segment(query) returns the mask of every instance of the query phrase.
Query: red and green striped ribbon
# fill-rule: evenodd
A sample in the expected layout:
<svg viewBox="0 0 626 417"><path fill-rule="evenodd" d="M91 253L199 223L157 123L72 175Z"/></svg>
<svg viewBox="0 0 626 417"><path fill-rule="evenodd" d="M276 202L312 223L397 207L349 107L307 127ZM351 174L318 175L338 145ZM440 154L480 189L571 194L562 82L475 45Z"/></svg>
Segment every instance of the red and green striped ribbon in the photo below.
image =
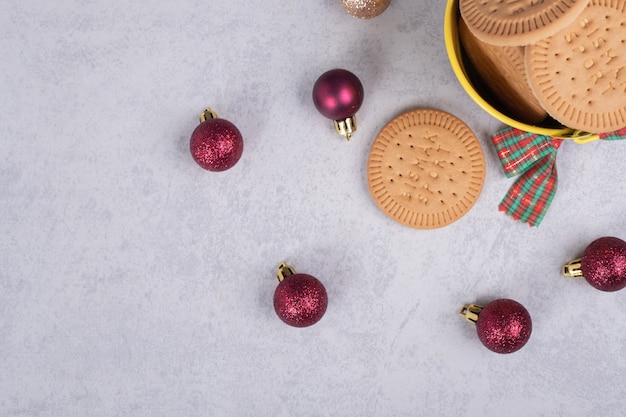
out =
<svg viewBox="0 0 626 417"><path fill-rule="evenodd" d="M556 193L557 185L556 154L563 140L508 127L502 130L491 138L507 177L520 176L509 190L499 205L499 210L511 215L514 219L526 222L531 226L538 226L543 219ZM619 130L599 135L601 140L615 140L626 139L626 127Z"/></svg>

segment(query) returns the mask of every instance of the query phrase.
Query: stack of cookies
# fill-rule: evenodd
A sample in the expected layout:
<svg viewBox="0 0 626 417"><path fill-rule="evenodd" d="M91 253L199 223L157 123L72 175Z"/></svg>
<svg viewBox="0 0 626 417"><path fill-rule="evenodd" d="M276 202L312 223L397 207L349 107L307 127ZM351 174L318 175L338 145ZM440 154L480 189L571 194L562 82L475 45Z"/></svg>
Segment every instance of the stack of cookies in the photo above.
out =
<svg viewBox="0 0 626 417"><path fill-rule="evenodd" d="M626 126L626 0L460 0L459 38L471 66L473 77L484 89L481 93L493 98L504 111L520 122L536 125L548 125L555 123L578 130L594 133L610 132Z"/></svg>

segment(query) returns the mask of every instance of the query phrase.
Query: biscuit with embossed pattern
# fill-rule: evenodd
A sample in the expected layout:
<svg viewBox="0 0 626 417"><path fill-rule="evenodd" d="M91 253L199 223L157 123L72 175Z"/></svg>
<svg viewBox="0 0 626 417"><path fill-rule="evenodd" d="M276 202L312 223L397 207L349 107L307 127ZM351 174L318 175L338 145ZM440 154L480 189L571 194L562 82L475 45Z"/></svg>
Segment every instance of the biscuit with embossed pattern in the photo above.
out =
<svg viewBox="0 0 626 417"><path fill-rule="evenodd" d="M526 65L530 85L539 101L552 117L567 127L595 133L601 133L615 130L626 126L626 0L591 0L585 10L573 23L556 34L526 48Z"/></svg>
<svg viewBox="0 0 626 417"><path fill-rule="evenodd" d="M483 152L478 139L466 124L454 116L443 111L428 109L418 109L403 114L393 119L380 131L371 148L367 166L368 185L371 194L378 207L388 216L404 225L419 229L434 229L450 224L463 216L473 207L481 192L485 177L485 164Z"/></svg>
<svg viewBox="0 0 626 417"><path fill-rule="evenodd" d="M551 35L573 22L584 9L589 0L460 0L459 4L461 14L476 37L484 42L500 46L521 46L531 44Z"/></svg>

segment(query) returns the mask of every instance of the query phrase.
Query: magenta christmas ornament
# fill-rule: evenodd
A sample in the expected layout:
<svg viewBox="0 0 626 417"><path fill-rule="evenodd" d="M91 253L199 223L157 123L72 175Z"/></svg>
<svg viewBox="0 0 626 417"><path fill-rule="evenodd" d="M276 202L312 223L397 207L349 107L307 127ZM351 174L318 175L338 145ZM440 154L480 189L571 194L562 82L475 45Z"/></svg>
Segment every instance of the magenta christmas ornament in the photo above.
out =
<svg viewBox="0 0 626 417"><path fill-rule="evenodd" d="M241 133L235 125L227 120L219 118L210 108L206 108L200 117L200 123L193 132L190 139L190 150L193 158L199 166L210 171L224 171L232 167L237 163L241 156L243 151L243 142Z"/></svg>
<svg viewBox="0 0 626 417"><path fill-rule="evenodd" d="M530 337L532 330L532 323L531 318L527 310L519 303L513 300L507 299L498 299L484 306L474 304L466 305L461 309L460 313L468 321L475 324L478 336L483 345L493 352L504 354L512 353L520 349L526 344Z"/></svg>
<svg viewBox="0 0 626 417"><path fill-rule="evenodd" d="M369 19L377 16L383 13L389 5L390 0L341 0L341 3L344 9L352 16L362 19Z"/></svg>
<svg viewBox="0 0 626 417"><path fill-rule="evenodd" d="M308 327L318 322L323 316L326 311L328 302L326 289L322 283L316 278L308 274L296 273L293 267L283 262L278 266L277 277L280 282L274 293L274 307L277 314L281 320L291 326L298 327Z"/></svg>
<svg viewBox="0 0 626 417"><path fill-rule="evenodd" d="M583 253L582 258L575 259L563 266L562 272L564 276L575 278L580 278L584 277L588 283L598 290L609 292L617 291L626 287L626 242L616 237L602 237L589 244Z"/></svg>
<svg viewBox="0 0 626 417"><path fill-rule="evenodd" d="M336 132L349 140L353 132L356 131L356 113L362 105L364 94L363 87L358 77L349 71L342 69L333 69L322 74L315 83L313 89L313 102L318 111L324 116L333 120Z"/></svg>

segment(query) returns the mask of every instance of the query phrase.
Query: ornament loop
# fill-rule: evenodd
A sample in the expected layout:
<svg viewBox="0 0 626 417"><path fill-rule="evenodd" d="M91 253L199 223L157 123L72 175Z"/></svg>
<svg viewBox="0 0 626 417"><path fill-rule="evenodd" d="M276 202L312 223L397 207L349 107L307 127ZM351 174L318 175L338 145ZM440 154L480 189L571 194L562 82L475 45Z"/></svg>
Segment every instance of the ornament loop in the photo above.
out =
<svg viewBox="0 0 626 417"><path fill-rule="evenodd" d="M199 117L201 123L205 122L206 120L215 119L217 118L217 115L211 108L207 107L202 113Z"/></svg>
<svg viewBox="0 0 626 417"><path fill-rule="evenodd" d="M282 282L283 281L285 277L296 274L296 272L294 268L290 265L285 262L282 262L278 267L277 273L277 277L280 282Z"/></svg>
<svg viewBox="0 0 626 417"><path fill-rule="evenodd" d="M484 307L479 305L473 304L469 304L471 305L466 305L460 310L459 314L464 317L467 321L475 324L477 321L480 313L483 308Z"/></svg>
<svg viewBox="0 0 626 417"><path fill-rule="evenodd" d="M583 278L582 267L582 258L578 258L573 260L572 260L563 266L562 271L563 276L573 278Z"/></svg>

